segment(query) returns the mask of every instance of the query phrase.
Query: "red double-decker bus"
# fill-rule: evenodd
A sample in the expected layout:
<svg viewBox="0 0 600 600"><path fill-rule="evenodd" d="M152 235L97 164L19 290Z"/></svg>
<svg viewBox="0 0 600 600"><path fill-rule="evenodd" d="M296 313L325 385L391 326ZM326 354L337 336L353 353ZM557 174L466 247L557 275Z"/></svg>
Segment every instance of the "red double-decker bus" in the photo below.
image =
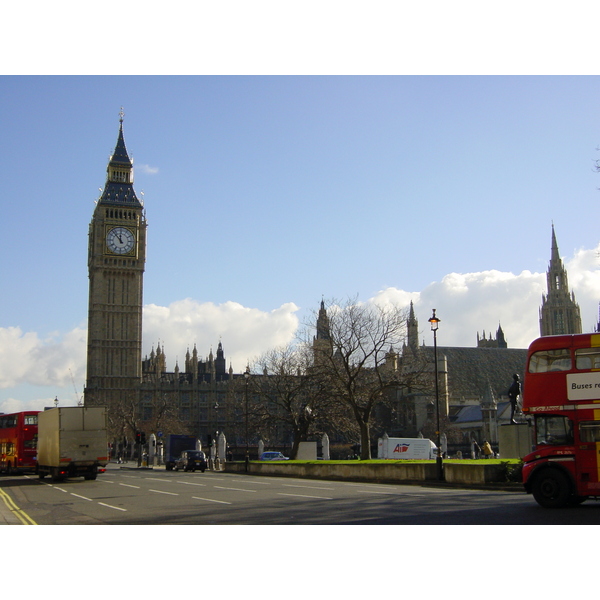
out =
<svg viewBox="0 0 600 600"><path fill-rule="evenodd" d="M0 470L9 473L14 473L28 471L34 471L36 467L37 448L38 420L37 414L41 411L27 411L11 414L0 414Z"/></svg>
<svg viewBox="0 0 600 600"><path fill-rule="evenodd" d="M533 494L536 501L542 506L550 508L579 503L590 497L600 498L600 334L579 334L575 335L547 336L537 339L529 347L527 365L523 387L523 413L533 416L534 430L534 451L523 458L523 481L526 491Z"/></svg>

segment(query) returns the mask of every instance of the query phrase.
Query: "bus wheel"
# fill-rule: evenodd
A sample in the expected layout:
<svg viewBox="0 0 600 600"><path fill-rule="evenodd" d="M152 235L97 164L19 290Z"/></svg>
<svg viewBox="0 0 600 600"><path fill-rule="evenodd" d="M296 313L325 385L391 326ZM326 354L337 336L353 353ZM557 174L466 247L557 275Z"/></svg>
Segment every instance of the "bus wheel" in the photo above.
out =
<svg viewBox="0 0 600 600"><path fill-rule="evenodd" d="M561 472L555 469L545 469L537 475L532 486L532 494L539 505L545 508L559 508L567 505L571 496L571 487L567 477Z"/></svg>

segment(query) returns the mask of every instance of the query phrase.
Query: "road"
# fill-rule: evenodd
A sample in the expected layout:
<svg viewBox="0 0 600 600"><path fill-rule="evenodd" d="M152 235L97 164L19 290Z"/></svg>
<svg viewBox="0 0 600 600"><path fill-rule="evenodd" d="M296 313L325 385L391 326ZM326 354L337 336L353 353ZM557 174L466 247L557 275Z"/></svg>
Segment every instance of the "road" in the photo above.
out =
<svg viewBox="0 0 600 600"><path fill-rule="evenodd" d="M299 524L388 525L418 524L437 525L501 525L600 524L600 503L591 500L579 506L561 510L541 509L531 497L522 492L472 490L437 487L328 481L257 476L221 472L187 473L161 470L122 469L119 465L111 464L94 482L78 478L54 483L48 478L40 480L34 475L0 476L0 508L6 516L10 502L13 507L4 522L28 524L28 520L43 525L90 524L190 524L233 525L252 524L285 525Z"/></svg>

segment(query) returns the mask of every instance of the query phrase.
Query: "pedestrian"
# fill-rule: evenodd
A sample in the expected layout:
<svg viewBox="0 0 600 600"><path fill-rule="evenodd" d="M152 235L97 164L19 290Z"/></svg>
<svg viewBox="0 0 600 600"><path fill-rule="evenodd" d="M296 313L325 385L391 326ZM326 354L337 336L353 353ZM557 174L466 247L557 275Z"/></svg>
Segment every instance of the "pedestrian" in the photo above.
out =
<svg viewBox="0 0 600 600"><path fill-rule="evenodd" d="M488 441L484 439L484 443L482 445L481 449L483 453L487 459L493 457L494 453Z"/></svg>
<svg viewBox="0 0 600 600"><path fill-rule="evenodd" d="M472 448L471 452L472 458L473 459L475 460L479 458L480 452L480 448L475 439L472 439Z"/></svg>
<svg viewBox="0 0 600 600"><path fill-rule="evenodd" d="M521 387L518 374L513 374L513 382L508 390L508 394L511 405L511 423L516 425L516 421L514 417L516 412L518 408L518 399L521 394Z"/></svg>

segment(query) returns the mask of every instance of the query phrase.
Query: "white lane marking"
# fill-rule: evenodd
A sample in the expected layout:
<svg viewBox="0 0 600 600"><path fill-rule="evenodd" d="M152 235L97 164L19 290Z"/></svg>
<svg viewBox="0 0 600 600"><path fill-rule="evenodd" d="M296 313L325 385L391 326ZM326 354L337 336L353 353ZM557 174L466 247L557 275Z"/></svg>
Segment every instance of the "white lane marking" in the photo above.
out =
<svg viewBox="0 0 600 600"><path fill-rule="evenodd" d="M282 484L282 487L289 487L307 489L315 489L322 490L333 491L336 489L334 488L323 487L311 486L298 485L286 484Z"/></svg>
<svg viewBox="0 0 600 600"><path fill-rule="evenodd" d="M239 488L225 487L219 486L215 486L214 485L215 489L220 489L236 491L240 491L247 492L256 493L256 490L252 490Z"/></svg>
<svg viewBox="0 0 600 600"><path fill-rule="evenodd" d="M361 493L378 494L397 494L397 492L393 491L387 491L369 490L357 490L357 493Z"/></svg>
<svg viewBox="0 0 600 600"><path fill-rule="evenodd" d="M101 479L97 481L108 483L114 484L115 482L111 480Z"/></svg>
<svg viewBox="0 0 600 600"><path fill-rule="evenodd" d="M131 484L119 483L119 485L132 488L140 489L140 486L132 485Z"/></svg>
<svg viewBox="0 0 600 600"><path fill-rule="evenodd" d="M169 495L173 495L175 496L179 495L178 493L174 493L165 491L150 489L149 490L149 491L157 493L165 494Z"/></svg>
<svg viewBox="0 0 600 600"><path fill-rule="evenodd" d="M277 493L277 495L289 496L296 497L307 498L318 499L329 500L333 500L333 498L327 497L314 496L310 495L295 494L281 493Z"/></svg>
<svg viewBox="0 0 600 600"><path fill-rule="evenodd" d="M145 477L142 479L153 481L165 482L169 483L173 483L173 481L169 479L163 479L157 478Z"/></svg>
<svg viewBox="0 0 600 600"><path fill-rule="evenodd" d="M177 481L177 483L179 483L189 485L200 486L205 487L208 485L206 484L197 483L182 481Z"/></svg>
<svg viewBox="0 0 600 600"><path fill-rule="evenodd" d="M70 494L72 495L79 498L89 501L93 501L93 500L84 496L73 493Z"/></svg>
<svg viewBox="0 0 600 600"><path fill-rule="evenodd" d="M217 503L228 504L228 505L232 504L231 502L227 502L223 501L210 499L198 497L193 497L191 498L203 501Z"/></svg>
<svg viewBox="0 0 600 600"><path fill-rule="evenodd" d="M259 485L272 485L272 483L270 482L262 482L250 480L243 480L243 483Z"/></svg>
<svg viewBox="0 0 600 600"><path fill-rule="evenodd" d="M127 512L127 509L122 508L114 506L100 502L98 502L98 504L106 507L121 511Z"/></svg>

